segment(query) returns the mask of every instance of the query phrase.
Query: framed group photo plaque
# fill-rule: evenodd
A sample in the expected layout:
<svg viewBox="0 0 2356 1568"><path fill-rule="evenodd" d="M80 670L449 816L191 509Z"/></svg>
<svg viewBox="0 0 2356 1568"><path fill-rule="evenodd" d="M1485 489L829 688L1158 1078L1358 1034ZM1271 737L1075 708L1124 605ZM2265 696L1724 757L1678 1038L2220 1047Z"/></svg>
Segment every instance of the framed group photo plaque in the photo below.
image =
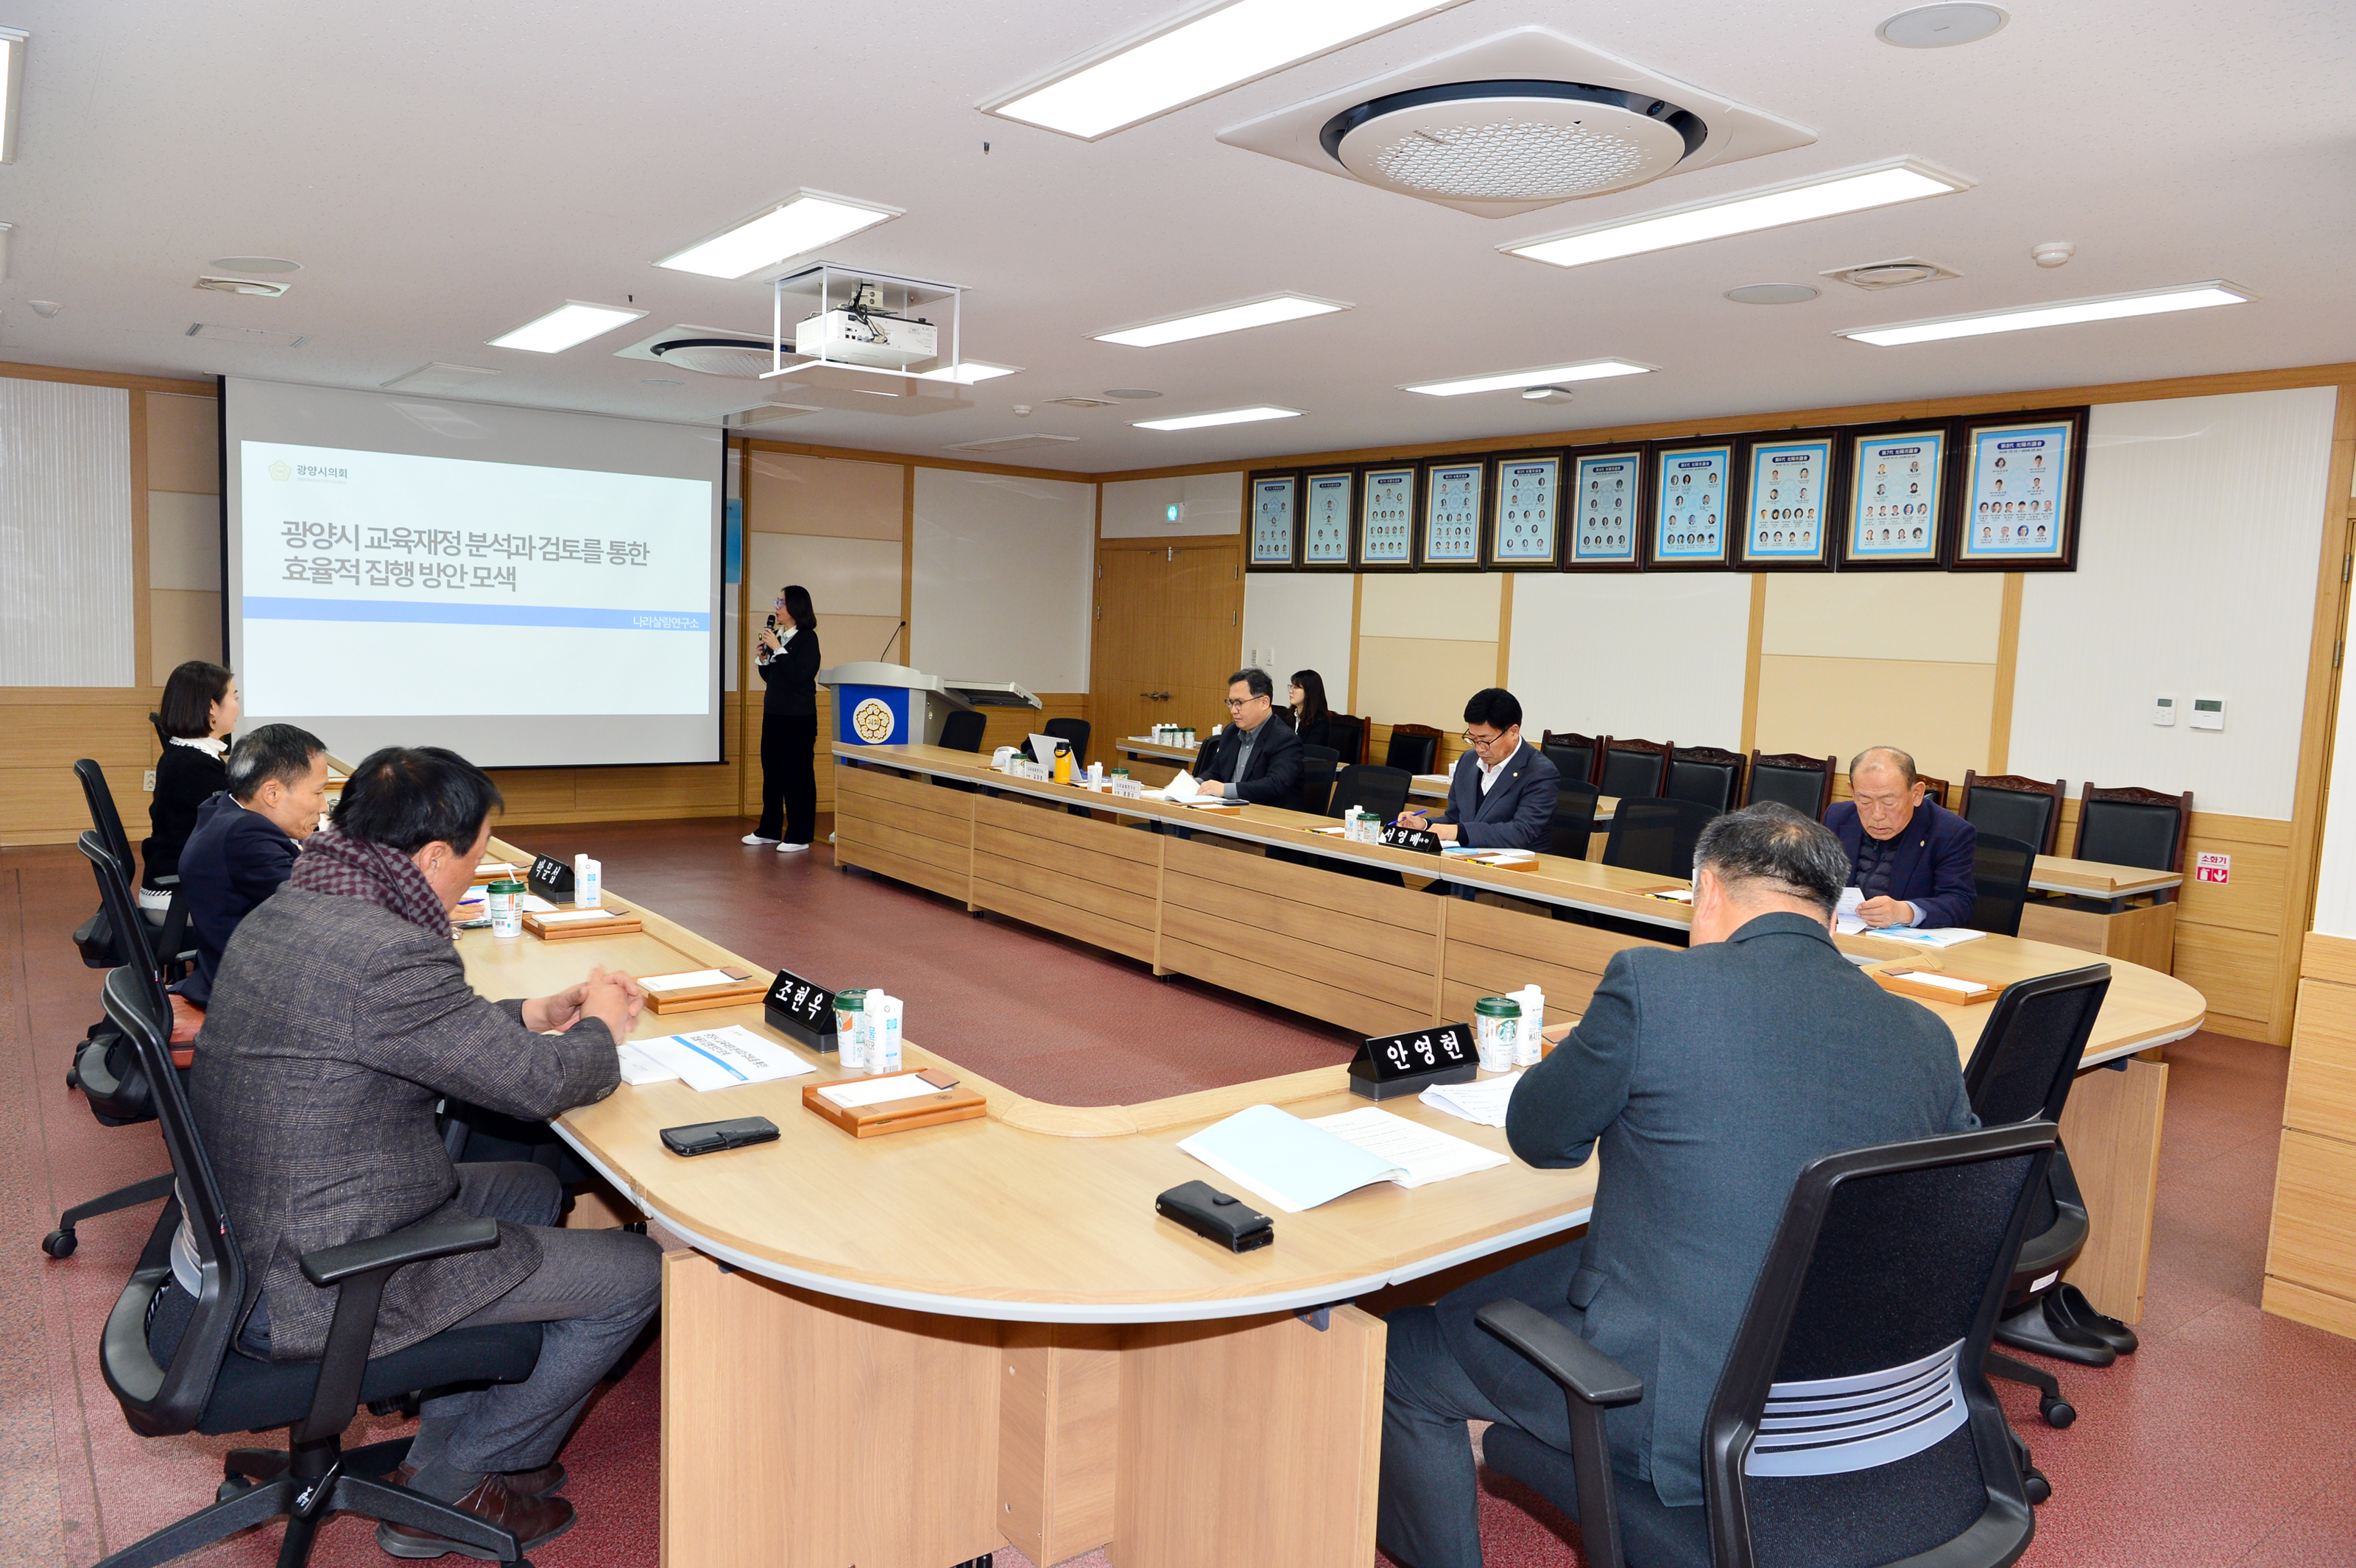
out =
<svg viewBox="0 0 2356 1568"><path fill-rule="evenodd" d="M1734 555L1735 563L1746 570L1823 570L1831 566L1834 474L1841 452L1838 432L1826 430L1777 432L1751 437L1742 448L1747 502Z"/></svg>
<svg viewBox="0 0 2356 1568"><path fill-rule="evenodd" d="M1269 474L1249 475L1248 489L1251 523L1248 566L1258 571L1283 570L1294 567L1299 553L1301 477L1296 473Z"/></svg>
<svg viewBox="0 0 2356 1568"><path fill-rule="evenodd" d="M1419 467L1413 464L1392 466L1372 466L1360 470L1355 563L1360 570L1410 569L1414 566Z"/></svg>
<svg viewBox="0 0 2356 1568"><path fill-rule="evenodd" d="M1566 569L1587 571L1633 571L1641 569L1644 523L1647 496L1645 453L1641 446L1591 448L1565 454L1569 469L1568 507L1563 522Z"/></svg>
<svg viewBox="0 0 2356 1568"><path fill-rule="evenodd" d="M1847 432L1849 468L1842 511L1841 565L1845 568L1936 568L1944 560L1947 524L1948 457L1953 446L1953 431L1947 423L1917 423Z"/></svg>
<svg viewBox="0 0 2356 1568"><path fill-rule="evenodd" d="M1651 450L1652 496L1644 560L1648 570L1725 569L1732 559L1730 537L1742 505L1741 477L1735 462L1738 442L1729 437L1679 443L1656 443Z"/></svg>
<svg viewBox="0 0 2356 1568"><path fill-rule="evenodd" d="M1423 570L1446 569L1476 570L1481 569L1487 467L1485 457L1435 459L1426 464L1422 477L1420 560Z"/></svg>
<svg viewBox="0 0 2356 1568"><path fill-rule="evenodd" d="M2014 571L2074 568L2088 411L2083 407L1964 421L1958 441L1958 523L1949 565L1954 568Z"/></svg>
<svg viewBox="0 0 2356 1568"><path fill-rule="evenodd" d="M1558 565L1563 461L1559 453L1497 459L1494 462L1491 483L1494 496L1486 557L1489 566L1505 570L1552 568Z"/></svg>
<svg viewBox="0 0 2356 1568"><path fill-rule="evenodd" d="M1355 475L1354 470L1312 471L1303 477L1301 563L1303 569L1346 571L1352 566L1351 535L1355 496Z"/></svg>

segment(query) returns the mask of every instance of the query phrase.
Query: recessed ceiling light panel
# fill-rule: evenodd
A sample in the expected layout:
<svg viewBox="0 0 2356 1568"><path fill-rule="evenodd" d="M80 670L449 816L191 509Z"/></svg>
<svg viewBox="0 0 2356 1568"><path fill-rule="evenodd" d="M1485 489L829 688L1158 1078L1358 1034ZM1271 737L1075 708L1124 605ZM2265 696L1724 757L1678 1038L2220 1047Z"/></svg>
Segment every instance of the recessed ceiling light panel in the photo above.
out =
<svg viewBox="0 0 2356 1568"><path fill-rule="evenodd" d="M1045 79L980 105L987 112L1089 142L1462 2L1455 0L1216 0L1055 69Z"/></svg>
<svg viewBox="0 0 2356 1568"><path fill-rule="evenodd" d="M904 210L803 189L771 209L656 262L659 267L724 279L736 279L805 254L902 215Z"/></svg>
<svg viewBox="0 0 2356 1568"><path fill-rule="evenodd" d="M1453 83L1415 89L1363 102L1332 118L1320 134L1322 143L1337 162L1366 184L1422 199L1546 204L1622 189L1661 177L1705 142L1708 128L1698 118L1664 100L1614 89L1551 81L1506 80Z"/></svg>
<svg viewBox="0 0 2356 1568"><path fill-rule="evenodd" d="M1815 179L1531 240L1517 241L1498 247L1505 252L1562 267L1577 266L1948 194L1968 188L1970 182L1911 160Z"/></svg>
<svg viewBox="0 0 2356 1568"><path fill-rule="evenodd" d="M1098 341L1132 347L1152 347L1351 309L1348 304L1290 294L1279 294L1166 318L1095 336Z"/></svg>
<svg viewBox="0 0 2356 1568"><path fill-rule="evenodd" d="M1819 291L1813 286L1795 283L1762 283L1743 286L1728 291L1725 296L1730 302L1746 304L1769 305L1804 303L1818 297Z"/></svg>
<svg viewBox="0 0 2356 1568"><path fill-rule="evenodd" d="M1647 373L1655 368L1616 359L1602 359L1572 364L1413 384L1400 384L1400 389L1433 396L1445 397L1546 386L1555 383L1610 378Z"/></svg>
<svg viewBox="0 0 2356 1568"><path fill-rule="evenodd" d="M1130 421L1137 428L1172 432L1295 417L1300 417L1302 411L1273 406L1252 407L1156 420Z"/></svg>
<svg viewBox="0 0 2356 1568"><path fill-rule="evenodd" d="M2049 326L2104 321L2245 303L2254 296L2234 285L2220 281L2039 306L1984 312L1960 316L1873 328L1844 330L1835 335L1879 347L1891 347Z"/></svg>
<svg viewBox="0 0 2356 1568"><path fill-rule="evenodd" d="M543 353L560 352L648 315L646 311L568 300L562 306L489 341L489 346Z"/></svg>
<svg viewBox="0 0 2356 1568"><path fill-rule="evenodd" d="M1021 372L1023 368L1001 365L966 358L955 367L944 367L917 374L916 379L968 385Z"/></svg>
<svg viewBox="0 0 2356 1568"><path fill-rule="evenodd" d="M1885 42L1900 48L1928 48L1953 47L1978 41L2003 28L2009 20L2008 12L1992 5L1970 3L1943 3L1914 7L1889 17L1876 28L1876 36Z"/></svg>
<svg viewBox="0 0 2356 1568"><path fill-rule="evenodd" d="M1485 218L1500 218L1652 179L1804 145L1816 138L1805 128L1545 28L1526 26L1504 32L1266 115L1220 133L1221 142Z"/></svg>
<svg viewBox="0 0 2356 1568"><path fill-rule="evenodd" d="M500 374L498 370L438 362L434 362L381 384L383 389L402 391L423 396L444 396L467 390Z"/></svg>

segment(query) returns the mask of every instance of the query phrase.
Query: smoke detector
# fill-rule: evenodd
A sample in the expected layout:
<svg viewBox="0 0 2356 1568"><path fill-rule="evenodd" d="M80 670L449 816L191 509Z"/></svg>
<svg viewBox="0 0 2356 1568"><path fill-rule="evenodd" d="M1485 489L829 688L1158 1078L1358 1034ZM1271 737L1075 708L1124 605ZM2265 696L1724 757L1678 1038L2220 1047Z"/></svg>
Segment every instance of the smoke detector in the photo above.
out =
<svg viewBox="0 0 2356 1568"><path fill-rule="evenodd" d="M203 274L198 278L193 286L198 289L251 296L274 298L285 294L292 285L284 282L257 280Z"/></svg>
<svg viewBox="0 0 2356 1568"><path fill-rule="evenodd" d="M2049 241L2032 245L2030 251L2031 259L2039 268L2052 269L2065 265L2074 255L2075 244L2066 241Z"/></svg>
<svg viewBox="0 0 2356 1568"><path fill-rule="evenodd" d="M1828 270L1818 275L1867 291L1880 291L1961 276L1956 270L1917 257L1908 257Z"/></svg>
<svg viewBox="0 0 2356 1568"><path fill-rule="evenodd" d="M1673 174L1802 146L1816 139L1806 129L1538 27L1512 30L1227 130L1221 142L1481 217L1502 218L1584 197L1627 189Z"/></svg>

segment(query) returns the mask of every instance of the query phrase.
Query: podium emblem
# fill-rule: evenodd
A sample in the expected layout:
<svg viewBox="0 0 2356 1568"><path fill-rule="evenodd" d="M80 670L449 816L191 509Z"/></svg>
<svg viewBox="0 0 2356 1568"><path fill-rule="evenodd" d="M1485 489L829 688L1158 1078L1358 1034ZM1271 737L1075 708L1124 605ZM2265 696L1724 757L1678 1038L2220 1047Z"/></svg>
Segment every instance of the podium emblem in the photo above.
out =
<svg viewBox="0 0 2356 1568"><path fill-rule="evenodd" d="M853 728L861 740L872 744L884 743L892 738L896 723L895 716L891 707L880 699L871 697L861 701L853 710L851 720Z"/></svg>

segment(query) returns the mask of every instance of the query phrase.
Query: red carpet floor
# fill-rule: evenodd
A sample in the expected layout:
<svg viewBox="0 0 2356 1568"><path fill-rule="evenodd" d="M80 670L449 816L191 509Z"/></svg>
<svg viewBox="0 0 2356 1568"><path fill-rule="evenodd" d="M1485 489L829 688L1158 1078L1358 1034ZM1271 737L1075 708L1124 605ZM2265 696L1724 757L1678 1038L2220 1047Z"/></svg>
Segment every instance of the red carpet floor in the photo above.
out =
<svg viewBox="0 0 2356 1568"><path fill-rule="evenodd" d="M2081 1419L2062 1433L2040 1424L2029 1390L1997 1385L2056 1489L2025 1563L2037 1568L2356 1565L2356 1344L2257 1311L2286 1053L2205 1034L2169 1048L2171 1076L2143 1350L2108 1371L2058 1370ZM834 871L824 846L795 858L734 843L746 823L712 822L517 829L514 838L540 850L599 854L610 881L766 965L787 965L832 984L881 983L909 1000L909 1033L1019 1092L1074 1104L1127 1103L1334 1061L1348 1043L1339 1031L1189 982L1158 983L1141 966L896 885ZM130 1435L96 1371L95 1338L153 1220L154 1206L88 1222L74 1257L52 1264L35 1244L64 1206L163 1168L153 1127L102 1129L61 1085L73 1042L95 1016L96 973L82 969L65 935L95 902L88 870L70 849L0 851L0 1247L16 1247L0 1271L0 1567L84 1565L209 1501L229 1439L142 1439ZM582 1523L533 1557L544 1568L638 1568L657 1561L658 1364L649 1350L594 1406L564 1454ZM1580 1563L1574 1529L1502 1481L1482 1504L1488 1562L1500 1568ZM365 1524L340 1519L324 1531L316 1561L326 1568L386 1563ZM274 1560L273 1529L230 1542L190 1563L259 1566ZM399 1435L400 1422L364 1420L356 1438ZM1024 1563L1002 1548L998 1568Z"/></svg>

